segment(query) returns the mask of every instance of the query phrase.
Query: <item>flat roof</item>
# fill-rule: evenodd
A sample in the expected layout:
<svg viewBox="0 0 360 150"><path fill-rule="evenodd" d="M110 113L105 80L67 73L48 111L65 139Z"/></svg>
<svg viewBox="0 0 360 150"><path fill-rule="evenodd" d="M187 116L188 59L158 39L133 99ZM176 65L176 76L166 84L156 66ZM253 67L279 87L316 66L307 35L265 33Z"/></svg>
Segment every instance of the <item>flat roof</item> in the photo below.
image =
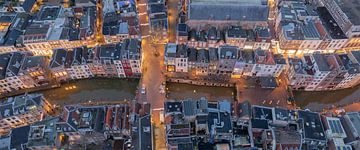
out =
<svg viewBox="0 0 360 150"><path fill-rule="evenodd" d="M336 39L347 39L346 35L344 33L329 12L325 7L318 7L317 10L323 25L327 31L328 34L330 34L331 38Z"/></svg>
<svg viewBox="0 0 360 150"><path fill-rule="evenodd" d="M272 108L268 107L254 105L252 109L252 114L254 119L260 119L273 120Z"/></svg>
<svg viewBox="0 0 360 150"><path fill-rule="evenodd" d="M251 5L235 4L237 5L232 4L228 4L208 3L205 4L201 3L191 3L189 7L189 20L209 20L209 18L212 18L212 20L226 20L247 21L267 21L269 13L269 9L267 5Z"/></svg>
<svg viewBox="0 0 360 150"><path fill-rule="evenodd" d="M335 1L339 6L341 9L346 15L351 22L355 25L360 25L360 1L358 0L335 0Z"/></svg>
<svg viewBox="0 0 360 150"><path fill-rule="evenodd" d="M326 141L325 133L324 130L322 122L320 116L320 114L318 113L308 111L298 110L299 118L303 119L302 120L303 126L304 133L303 131L304 137L304 138L313 140L317 140Z"/></svg>
<svg viewBox="0 0 360 150"><path fill-rule="evenodd" d="M256 5L260 5L266 3L267 5L267 0L191 0L191 3L216 3L225 4L223 3L230 4L235 4Z"/></svg>
<svg viewBox="0 0 360 150"><path fill-rule="evenodd" d="M325 54L320 54L317 53L313 54L313 57L317 66L319 67L317 68L321 71L330 71L330 65L328 63L326 57L325 59Z"/></svg>

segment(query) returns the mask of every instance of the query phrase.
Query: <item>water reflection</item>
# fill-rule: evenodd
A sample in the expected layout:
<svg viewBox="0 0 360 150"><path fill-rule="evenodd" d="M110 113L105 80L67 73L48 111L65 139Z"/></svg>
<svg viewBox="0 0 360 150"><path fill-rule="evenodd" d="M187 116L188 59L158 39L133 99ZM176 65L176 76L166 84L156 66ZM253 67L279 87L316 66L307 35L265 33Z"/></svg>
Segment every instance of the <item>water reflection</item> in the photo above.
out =
<svg viewBox="0 0 360 150"><path fill-rule="evenodd" d="M359 102L360 100L360 86L359 86L349 89L339 90L335 91L319 92L294 92L295 99L298 106L308 108L312 110L317 111L321 110L324 108L328 108L334 106L342 106L350 104L354 102Z"/></svg>
<svg viewBox="0 0 360 150"><path fill-rule="evenodd" d="M91 101L94 102L112 102L134 99L135 97L135 92L138 84L138 80L133 79L129 80L119 79L87 79L85 80L80 80L71 82L64 84L59 88L43 91L41 92L51 103L60 105L82 103Z"/></svg>
<svg viewBox="0 0 360 150"><path fill-rule="evenodd" d="M168 95L168 99L182 100L187 98L198 99L202 97L206 97L209 101L226 100L232 101L237 96L233 94L237 92L236 91L235 88L223 87L213 87L199 86L186 84L176 83L167 83L167 87L169 92Z"/></svg>

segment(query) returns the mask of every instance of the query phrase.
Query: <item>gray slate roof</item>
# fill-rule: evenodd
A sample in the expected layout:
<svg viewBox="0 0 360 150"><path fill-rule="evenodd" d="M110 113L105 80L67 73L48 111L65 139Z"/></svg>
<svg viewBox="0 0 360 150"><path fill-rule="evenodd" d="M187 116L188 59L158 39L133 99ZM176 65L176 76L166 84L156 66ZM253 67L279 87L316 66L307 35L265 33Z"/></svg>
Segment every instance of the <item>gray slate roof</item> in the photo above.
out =
<svg viewBox="0 0 360 150"><path fill-rule="evenodd" d="M248 21L266 21L268 17L269 8L265 5L255 6L233 5L222 5L206 4L202 4L194 3L189 5L189 19L192 20L209 20L207 19L211 18L214 20L227 20Z"/></svg>

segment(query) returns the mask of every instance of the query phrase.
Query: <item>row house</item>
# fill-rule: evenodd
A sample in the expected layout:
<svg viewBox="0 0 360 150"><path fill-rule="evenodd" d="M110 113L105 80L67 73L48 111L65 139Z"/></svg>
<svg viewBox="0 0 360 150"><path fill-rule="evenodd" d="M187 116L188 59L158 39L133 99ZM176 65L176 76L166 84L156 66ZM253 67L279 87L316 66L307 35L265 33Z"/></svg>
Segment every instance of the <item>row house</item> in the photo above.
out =
<svg viewBox="0 0 360 150"><path fill-rule="evenodd" d="M60 117L61 121L57 122L56 126L62 130L67 135L71 137L75 137L77 135L87 136L93 133L102 133L97 136L102 137L99 140L107 138L104 136L112 136L115 138L123 138L123 136L129 136L130 130L130 112L128 104L118 104L120 105L88 106L74 105L70 105L64 106L64 111ZM72 128L66 132L66 127Z"/></svg>
<svg viewBox="0 0 360 150"><path fill-rule="evenodd" d="M188 72L190 76L200 76L223 75L235 78L238 78L242 76L254 76L265 77L269 76L274 77L279 77L282 72L286 69L286 61L281 54L274 54L267 50L262 50L258 49L254 51L252 50L245 50L241 49L237 46L226 45L220 46L216 48L211 47L207 49L197 49L189 47L185 45L177 45L169 42L165 49L165 54L164 61L166 69L169 72L184 73Z"/></svg>
<svg viewBox="0 0 360 150"><path fill-rule="evenodd" d="M269 49L270 47L271 40L270 29L267 27L257 27L253 29L244 29L240 26L232 26L225 30L225 36L226 44L234 46L238 46L241 49L259 49L257 48L265 49Z"/></svg>
<svg viewBox="0 0 360 150"><path fill-rule="evenodd" d="M188 41L188 46L195 48L205 48L209 47L208 42L206 35L207 34L205 30L203 30L199 32L197 30L193 29L194 30L190 30L188 39L189 43Z"/></svg>
<svg viewBox="0 0 360 150"><path fill-rule="evenodd" d="M114 13L106 13L104 18L103 27L103 32L105 39L107 43L116 43L121 42L125 39L128 39L129 37L129 27L127 22L122 21L120 14Z"/></svg>
<svg viewBox="0 0 360 150"><path fill-rule="evenodd" d="M91 59L88 59L88 65L90 70L94 76L100 76L105 75L105 69L101 63L100 59L99 58L100 51L100 47L92 47L94 48L89 48L88 57Z"/></svg>
<svg viewBox="0 0 360 150"><path fill-rule="evenodd" d="M305 90L306 87L312 82L314 78L314 74L313 65L310 59L310 56L305 56L301 58L289 58L289 70L288 72L289 84L293 89L298 90Z"/></svg>
<svg viewBox="0 0 360 150"><path fill-rule="evenodd" d="M125 72L126 77L139 77L141 74L142 73L141 68L141 41L137 39L126 39L123 44L122 46L121 55L121 62L124 69L124 74Z"/></svg>
<svg viewBox="0 0 360 150"><path fill-rule="evenodd" d="M88 8L81 9L75 8L63 8L60 6L42 6L40 10L33 19L28 22L20 31L24 33L18 33L15 39L17 47L23 47L37 55L52 55L52 49L59 48L69 48L78 47L83 45L82 40L84 40L92 34L92 29L91 21L94 22L95 18L90 16L88 10L91 10Z"/></svg>
<svg viewBox="0 0 360 150"><path fill-rule="evenodd" d="M352 51L347 54L349 55L343 55L342 61L346 70L348 70L344 76L346 78L337 86L340 86L336 88L342 89L340 88L346 88L353 87L359 84L360 80L360 71L359 73L360 67L359 69L360 61L360 52L358 51Z"/></svg>
<svg viewBox="0 0 360 150"><path fill-rule="evenodd" d="M269 51L268 51L257 49L254 54L255 55L254 58L255 64L252 70L252 75L255 76L264 77L266 76L279 77L282 72L285 68L286 64L286 60L281 56L283 55L275 54L274 54Z"/></svg>
<svg viewBox="0 0 360 150"><path fill-rule="evenodd" d="M210 48L208 49L209 53L209 75L216 75L218 74L219 62L219 55L218 48Z"/></svg>
<svg viewBox="0 0 360 150"><path fill-rule="evenodd" d="M83 79L91 77L93 77L93 73L92 73L88 64L89 57L89 51L87 47L78 47L68 51L68 53L66 58L66 62L65 64L66 70L72 79Z"/></svg>
<svg viewBox="0 0 360 150"><path fill-rule="evenodd" d="M258 27L256 28L255 29L255 42L253 48L254 49L263 49L265 50L270 49L271 44L271 40L272 36L271 37L270 29L268 28L262 27Z"/></svg>
<svg viewBox="0 0 360 150"><path fill-rule="evenodd" d="M199 48L205 48L212 47L216 48L220 46L227 45L236 46L242 49L258 49L256 48L268 49L270 48L271 38L270 32L269 28L265 27L258 27L254 29L244 29L240 26L231 26L222 30L213 26L205 28L205 27L200 30L195 29L191 29L185 24L179 24L177 27L177 37L176 44L186 44L190 47Z"/></svg>
<svg viewBox="0 0 360 150"><path fill-rule="evenodd" d="M164 63L166 66L166 70L169 72L188 72L188 49L187 45L177 45L172 43L168 43L165 49L165 52Z"/></svg>
<svg viewBox="0 0 360 150"><path fill-rule="evenodd" d="M8 65L6 69L5 80L4 88L5 86L7 90L7 92L10 92L14 90L18 90L26 88L28 88L20 78L19 75L20 68L22 64L26 54L18 52L13 52L15 53L11 53L11 57L8 63Z"/></svg>
<svg viewBox="0 0 360 150"><path fill-rule="evenodd" d="M360 80L360 68L358 59L354 59L357 58L360 56L360 55L359 51L352 51L347 54L341 54L337 55L343 68L346 70L343 75L341 80L336 87L336 89L341 89L353 87L359 84Z"/></svg>
<svg viewBox="0 0 360 150"><path fill-rule="evenodd" d="M67 72L65 67L66 59L68 54L68 50L66 49L54 49L53 52L49 65L49 68L53 78L58 80L59 82L63 82L69 80L70 78L69 74Z"/></svg>
<svg viewBox="0 0 360 150"><path fill-rule="evenodd" d="M154 33L160 38L162 39L166 39L168 35L168 19L167 8L164 0L159 0L161 1L156 1L149 3L148 2L147 8L149 16L148 19L150 27L150 30Z"/></svg>
<svg viewBox="0 0 360 150"><path fill-rule="evenodd" d="M21 81L22 80L26 87L30 88L44 85L48 85L51 81L50 71L48 70L49 62L48 58L45 56L29 56L24 59L24 60L18 75Z"/></svg>
<svg viewBox="0 0 360 150"><path fill-rule="evenodd" d="M121 43L116 43L118 44L114 44L102 45L100 48L100 55L99 53L100 62L102 65L104 69L105 77L126 77L123 66L122 65L120 55L121 57Z"/></svg>
<svg viewBox="0 0 360 150"><path fill-rule="evenodd" d="M0 135L5 135L9 133L14 128L25 126L36 122L41 120L46 116L46 112L44 109L49 106L47 102L44 98L42 94L27 94L25 95L21 95L13 97L10 97L0 103Z"/></svg>
<svg viewBox="0 0 360 150"><path fill-rule="evenodd" d="M12 20L11 24L8 29L6 34L4 36L2 42L1 40L1 45L0 50L2 53L9 52L17 51L16 43L18 38L24 33L24 30L31 21L31 15L26 13L17 13L16 17Z"/></svg>
<svg viewBox="0 0 360 150"><path fill-rule="evenodd" d="M8 83L6 81L6 72L9 61L11 57L11 54L7 53L3 54L0 54L0 93L4 93L9 92L12 90L9 87Z"/></svg>
<svg viewBox="0 0 360 150"><path fill-rule="evenodd" d="M187 44L188 42L190 28L185 24L184 23L180 23L177 25L176 34L176 44Z"/></svg>
<svg viewBox="0 0 360 150"><path fill-rule="evenodd" d="M232 27L231 27L227 30L225 35L226 41L226 43L233 46L237 46L241 48L245 47L245 43L247 39L247 35L245 30L240 27L234 26Z"/></svg>
<svg viewBox="0 0 360 150"><path fill-rule="evenodd" d="M239 54L238 55L239 51L240 51L238 47L234 46L220 46L218 52L219 50L219 56L218 69L218 74L220 74L231 75L234 69L235 64L238 58Z"/></svg>
<svg viewBox="0 0 360 150"><path fill-rule="evenodd" d="M107 44L91 48L85 47L86 46L69 49L54 49L53 54L48 67L44 67L50 69L51 75L52 77L61 82L66 81L70 79L81 79L88 78L96 76L101 77L118 77L122 78L129 77L137 77L141 75L141 57L140 53L141 47L141 42L136 39L127 39L121 43L111 44Z"/></svg>
<svg viewBox="0 0 360 150"><path fill-rule="evenodd" d="M51 78L50 71L47 69L49 61L47 57L43 56L33 56L29 53L16 52L12 53L8 53L1 55L2 59L2 64L1 62L2 70L2 78L0 81L0 93L6 93L17 90L36 87L50 84Z"/></svg>
<svg viewBox="0 0 360 150"><path fill-rule="evenodd" d="M276 20L275 27L279 34L279 43L281 50L278 50L282 53L285 53L297 55L301 55L309 53L313 53L317 51L324 52L333 52L336 50L342 49L348 41L348 39L338 26L326 8L322 7L315 8L311 5L307 5L303 2L293 1L288 1L287 3L280 7L278 16Z"/></svg>
<svg viewBox="0 0 360 150"><path fill-rule="evenodd" d="M255 64L255 59L254 61L255 54L253 50L241 50L239 53L239 57L237 61L235 62L234 69L232 76L234 78L239 78L244 75L245 76L253 76L252 71Z"/></svg>
<svg viewBox="0 0 360 150"><path fill-rule="evenodd" d="M310 91L317 90L332 90L348 88L355 86L359 83L359 65L356 58L359 52L355 51L348 54L323 54L315 53L311 55L307 55L300 59L299 58L289 59L289 75L288 73L289 83L293 89L297 89Z"/></svg>
<svg viewBox="0 0 360 150"><path fill-rule="evenodd" d="M344 75L346 71L344 67L342 65L337 55L321 55L315 54L310 57L313 61L314 63L314 67L316 71L320 71L315 73L315 79L314 87L318 89L319 90L327 90L336 89L336 86L344 79Z"/></svg>
<svg viewBox="0 0 360 150"><path fill-rule="evenodd" d="M208 73L209 69L209 51L205 49L200 49L195 51L198 51L196 52L196 56L195 67L193 68L195 71L195 75L198 76L207 76L209 72Z"/></svg>
<svg viewBox="0 0 360 150"><path fill-rule="evenodd" d="M93 62L89 63L90 69L92 73L96 76L109 77L118 77L122 78L129 77L136 77L140 76L141 72L141 58L140 54L141 46L141 42L136 39L126 39L121 43L111 44L107 44L102 46L96 47L94 49L95 56L94 57Z"/></svg>

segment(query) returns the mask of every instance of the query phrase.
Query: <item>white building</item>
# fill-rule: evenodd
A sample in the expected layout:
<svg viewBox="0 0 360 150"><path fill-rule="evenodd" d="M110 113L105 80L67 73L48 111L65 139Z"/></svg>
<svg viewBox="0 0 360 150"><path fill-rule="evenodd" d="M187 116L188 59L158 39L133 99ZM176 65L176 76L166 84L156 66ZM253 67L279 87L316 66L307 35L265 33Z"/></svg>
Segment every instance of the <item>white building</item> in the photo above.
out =
<svg viewBox="0 0 360 150"><path fill-rule="evenodd" d="M253 73L251 74L259 77L263 77L268 76L277 77L284 71L286 64L286 60L280 55L275 55L270 52L270 51L261 50L257 49L259 50L255 50L255 55L254 60L255 58L255 64L251 72Z"/></svg>
<svg viewBox="0 0 360 150"><path fill-rule="evenodd" d="M72 79L81 79L88 78L93 76L92 72L91 72L87 63L87 48L83 47L78 47L80 48L76 48L71 51L68 51L69 58L68 56L65 64L66 68L66 70Z"/></svg>

